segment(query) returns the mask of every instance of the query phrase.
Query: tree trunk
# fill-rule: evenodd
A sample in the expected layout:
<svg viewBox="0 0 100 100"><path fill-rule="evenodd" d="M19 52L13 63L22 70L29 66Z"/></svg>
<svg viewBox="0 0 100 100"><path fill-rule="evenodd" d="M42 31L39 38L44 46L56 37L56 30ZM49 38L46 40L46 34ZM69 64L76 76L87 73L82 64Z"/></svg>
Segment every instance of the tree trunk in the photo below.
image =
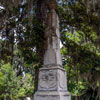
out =
<svg viewBox="0 0 100 100"><path fill-rule="evenodd" d="M47 13L48 9L47 4L49 0L38 0L37 3L37 17L40 22L42 22L43 26L44 25L46 21Z"/></svg>
<svg viewBox="0 0 100 100"><path fill-rule="evenodd" d="M44 52L45 48L44 50L44 35L43 31L41 32L39 32L38 35L41 40L42 41L38 41L41 42L39 47L38 45L36 49L36 50L38 58L39 58L39 63L40 63L38 67L35 68L35 84L34 82L35 91L36 93L38 86L38 80L39 68L41 68L43 64L43 60ZM37 0L37 14L38 22L40 22L44 28L46 22L47 10L48 10L47 3L48 0Z"/></svg>

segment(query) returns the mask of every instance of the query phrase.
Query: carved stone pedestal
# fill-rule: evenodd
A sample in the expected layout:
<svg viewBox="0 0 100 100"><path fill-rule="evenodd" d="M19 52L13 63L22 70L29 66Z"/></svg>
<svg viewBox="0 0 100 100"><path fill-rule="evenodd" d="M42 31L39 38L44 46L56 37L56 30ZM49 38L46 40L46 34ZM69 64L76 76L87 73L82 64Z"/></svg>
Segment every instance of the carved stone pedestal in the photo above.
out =
<svg viewBox="0 0 100 100"><path fill-rule="evenodd" d="M55 67L45 68L41 68L39 73L39 77L38 90L35 94L34 96L34 100L71 100L71 97L68 91L67 91L66 72L64 69L58 66L53 66Z"/></svg>
<svg viewBox="0 0 100 100"><path fill-rule="evenodd" d="M38 86L38 90L35 94L34 96L34 100L71 100L71 97L68 91L67 92L66 71L60 66L62 66L62 62L60 48L60 40L59 23L59 18L56 12L57 0L49 0L48 3L49 13L48 11L47 18L46 27L44 37L45 39L44 44L45 50L43 64L44 67L40 69L39 76L38 82L39 80Z"/></svg>

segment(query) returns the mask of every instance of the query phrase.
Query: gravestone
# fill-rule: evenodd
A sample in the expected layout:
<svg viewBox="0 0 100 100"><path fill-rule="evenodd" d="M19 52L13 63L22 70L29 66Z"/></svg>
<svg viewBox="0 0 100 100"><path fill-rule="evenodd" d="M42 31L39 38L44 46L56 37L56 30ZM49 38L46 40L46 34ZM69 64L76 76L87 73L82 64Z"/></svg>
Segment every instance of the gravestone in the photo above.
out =
<svg viewBox="0 0 100 100"><path fill-rule="evenodd" d="M71 100L71 98L70 94L67 89L66 71L65 70L62 66L61 54L60 49L60 41L59 24L59 19L57 14L55 10L57 5L57 4L56 0L50 0L48 3L49 10L47 18L47 21L45 33L45 49L44 60L43 67L40 69L39 74L38 90L35 94L34 96L34 100Z"/></svg>

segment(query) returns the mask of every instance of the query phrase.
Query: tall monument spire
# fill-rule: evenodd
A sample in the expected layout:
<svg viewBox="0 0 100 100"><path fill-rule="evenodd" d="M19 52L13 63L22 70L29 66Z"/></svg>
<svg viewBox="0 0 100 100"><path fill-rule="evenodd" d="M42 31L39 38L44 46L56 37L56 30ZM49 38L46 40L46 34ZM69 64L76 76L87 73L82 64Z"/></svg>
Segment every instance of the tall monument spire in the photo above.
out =
<svg viewBox="0 0 100 100"><path fill-rule="evenodd" d="M55 10L57 5L57 2L54 0L50 0L49 4L48 2L49 12L47 16L47 20L45 34L45 40L46 38L45 44L45 48L46 48L44 56L44 66L48 67L46 66L52 66L57 65L62 66L62 63L60 49L60 40L59 25L59 20L58 15L57 15Z"/></svg>
<svg viewBox="0 0 100 100"><path fill-rule="evenodd" d="M47 20L45 34L45 50L44 59L43 68L40 69L39 74L38 90L35 94L34 96L34 100L71 100L71 97L67 89L67 87L66 72L64 68L63 70L62 64L60 48L60 41L59 24L59 19L57 14L55 10L57 5L57 4L56 0L50 0L48 3L49 11L47 16Z"/></svg>

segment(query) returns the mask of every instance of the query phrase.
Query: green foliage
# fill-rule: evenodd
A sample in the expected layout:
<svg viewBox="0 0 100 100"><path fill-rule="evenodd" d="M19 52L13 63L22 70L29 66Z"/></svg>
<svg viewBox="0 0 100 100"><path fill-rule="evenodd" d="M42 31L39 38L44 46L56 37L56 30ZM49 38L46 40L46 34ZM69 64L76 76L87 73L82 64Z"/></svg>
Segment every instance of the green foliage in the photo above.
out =
<svg viewBox="0 0 100 100"><path fill-rule="evenodd" d="M11 100L22 100L22 98L25 98L27 96L31 96L33 94L33 90L34 90L32 78L31 74L28 73L24 76L18 76L17 78L16 73L17 72L15 72L10 64L4 64L6 65L2 65L0 69L0 100L4 100L4 98Z"/></svg>
<svg viewBox="0 0 100 100"><path fill-rule="evenodd" d="M0 46L0 100L4 100L4 98L7 98L7 100L21 100L25 97L28 96L32 97L34 88L33 85L33 81L38 75L34 74L35 70L41 67L41 63L43 60L44 48L43 44L44 44L45 37L44 39L45 23L45 13L47 13L47 9L45 9L45 2L38 2L44 0L27 0L23 4L21 0L8 0L0 0L0 4L5 8L1 13L0 11ZM59 4L56 10L59 16L60 20L60 27L61 39L63 46L61 49L61 51L63 58L63 65L65 68L67 72L68 84L68 88L70 92L72 95L72 99L74 100L78 97L77 96L81 98L81 100L97 100L100 96L99 97L100 85L100 77L99 79L100 73L100 19L100 13L96 7L95 11L90 9L85 5L84 0L58 0L58 4ZM37 18L39 17L40 19Z"/></svg>

